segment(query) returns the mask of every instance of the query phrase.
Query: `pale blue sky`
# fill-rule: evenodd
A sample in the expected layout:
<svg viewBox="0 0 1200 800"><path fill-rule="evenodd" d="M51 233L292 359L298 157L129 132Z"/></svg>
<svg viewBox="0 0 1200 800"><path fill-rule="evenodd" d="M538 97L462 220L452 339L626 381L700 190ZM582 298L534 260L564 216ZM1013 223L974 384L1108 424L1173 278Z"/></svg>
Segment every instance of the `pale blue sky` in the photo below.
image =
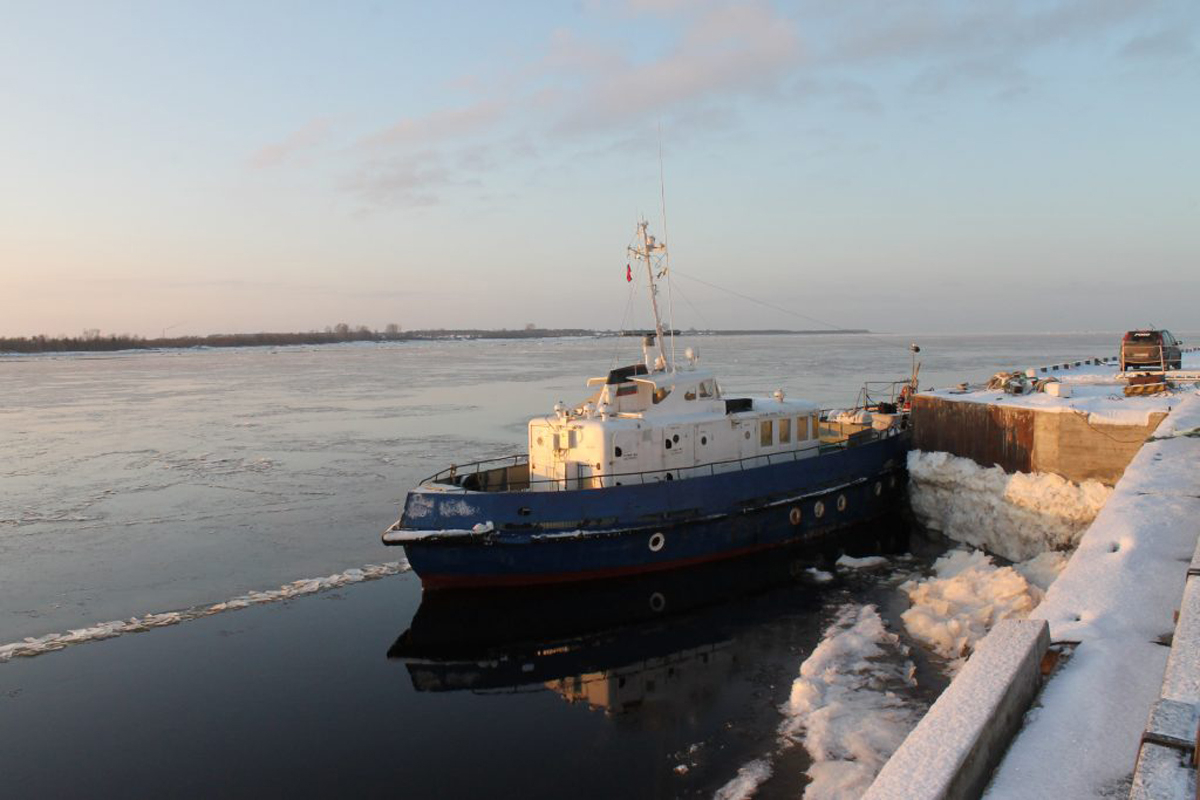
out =
<svg viewBox="0 0 1200 800"><path fill-rule="evenodd" d="M873 0L720 3L683 0L553 3L21 3L0 1L0 334L77 333L85 328L149 334L322 328L335 323L421 327L619 326L627 300L624 250L640 213L661 233L657 148L661 124L678 325L717 327L816 327L689 283L686 273L842 326L891 330L1105 330L1149 323L1195 329L1200 275L1200 5L1192 0L1080 0L964 3Z"/></svg>

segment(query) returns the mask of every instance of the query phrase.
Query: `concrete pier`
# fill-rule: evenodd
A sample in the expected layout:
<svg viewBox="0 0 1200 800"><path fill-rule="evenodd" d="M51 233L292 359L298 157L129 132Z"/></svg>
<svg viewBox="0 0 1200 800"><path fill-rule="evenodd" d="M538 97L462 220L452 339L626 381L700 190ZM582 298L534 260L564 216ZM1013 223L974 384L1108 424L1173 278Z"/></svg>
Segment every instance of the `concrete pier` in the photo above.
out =
<svg viewBox="0 0 1200 800"><path fill-rule="evenodd" d="M970 459L984 466L998 465L1008 472L1051 472L1076 483L1091 479L1114 486L1145 440L1166 416L1166 411L1147 411L1143 422L1122 419L1110 420L1085 413L1065 412L1058 408L1043 409L1006 405L998 399L987 402L976 402L945 395L916 395L913 404L914 448L929 452L939 451Z"/></svg>
<svg viewBox="0 0 1200 800"><path fill-rule="evenodd" d="M1155 397L1128 397L1114 390L1111 364L1072 365L1074 393L1016 396L997 391L944 391L916 397L914 405L915 444L921 450L946 452L1011 472L1051 472L1072 481L1097 480L1116 488L1084 534L1069 562L1029 620L1048 625L1050 642L1071 652L1041 690L1014 737L1007 734L1015 705L1018 718L1033 697L1018 665L1022 650L991 641L999 626L985 638L955 681L881 772L867 797L929 798L986 796L992 798L1124 796L1162 798L1195 797L1197 728L1200 723L1200 522L1200 391L1189 383ZM993 688L1015 687L1007 703L979 703L978 692L963 689L982 674L993 675Z"/></svg>

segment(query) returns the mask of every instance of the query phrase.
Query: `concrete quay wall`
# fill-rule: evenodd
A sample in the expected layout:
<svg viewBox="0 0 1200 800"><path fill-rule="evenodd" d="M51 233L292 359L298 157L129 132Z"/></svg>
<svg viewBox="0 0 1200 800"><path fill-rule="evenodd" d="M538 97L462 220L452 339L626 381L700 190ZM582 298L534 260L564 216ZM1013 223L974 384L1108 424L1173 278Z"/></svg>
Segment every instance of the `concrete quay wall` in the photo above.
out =
<svg viewBox="0 0 1200 800"><path fill-rule="evenodd" d="M972 460L983 466L998 465L1007 472L1050 472L1076 483L1092 479L1111 486L1116 484L1126 467L1167 414L1160 412L1149 413L1147 424L1112 423L1089 418L1088 414L1015 407L919 394L913 400L912 417L915 448L928 452L941 451Z"/></svg>
<svg viewBox="0 0 1200 800"><path fill-rule="evenodd" d="M1085 534L1073 556L1026 624L1049 624L1049 641L1068 647L1070 654L1039 691L1036 712L1026 715L1014 737L1007 723L1029 706L1029 637L1010 643L998 627L984 641L932 710L879 774L870 797L941 798L986 796L990 800L1023 800L1030 797L1126 796L1159 800L1196 797L1196 735L1200 719L1200 569L1200 391L1178 395L1169 414L1153 414L1154 431L1138 425L1103 425L1087 433L1071 427L1049 425L1041 433L1057 441L1057 450L1035 448L1039 416L1087 419L1079 414L947 401L961 428L933 444L929 411L954 415L935 398L927 408L924 445L931 450L962 446L955 454L991 464L1009 448L1007 469L1022 464L1049 472L1055 458L1091 458L1093 445L1119 477L1113 494ZM972 442L968 426L1004 425L1010 421L1028 425L1014 443ZM969 672L992 677L983 690L959 682ZM1007 703L978 702L988 693L1001 697L1013 692ZM1036 642L1032 652L1044 651L1044 639ZM1130 459L1120 457L1122 447L1132 451Z"/></svg>

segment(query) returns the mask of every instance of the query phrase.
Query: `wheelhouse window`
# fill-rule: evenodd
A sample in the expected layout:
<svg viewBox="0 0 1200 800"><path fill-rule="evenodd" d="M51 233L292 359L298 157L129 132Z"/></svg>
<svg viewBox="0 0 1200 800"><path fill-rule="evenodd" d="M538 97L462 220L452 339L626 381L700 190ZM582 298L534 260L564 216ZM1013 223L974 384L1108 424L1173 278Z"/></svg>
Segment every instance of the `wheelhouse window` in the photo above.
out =
<svg viewBox="0 0 1200 800"><path fill-rule="evenodd" d="M810 416L811 424L811 437L815 439L820 439L820 428L819 417L816 413Z"/></svg>
<svg viewBox="0 0 1200 800"><path fill-rule="evenodd" d="M808 427L808 417L798 417L796 420L796 439L798 443L809 438Z"/></svg>
<svg viewBox="0 0 1200 800"><path fill-rule="evenodd" d="M660 403L668 397L674 387L670 387L662 386L664 387L659 387L654 391L653 398L653 403L656 404Z"/></svg>
<svg viewBox="0 0 1200 800"><path fill-rule="evenodd" d="M760 422L760 446L765 447L771 447L774 443L773 420L764 420Z"/></svg>
<svg viewBox="0 0 1200 800"><path fill-rule="evenodd" d="M711 380L704 380L699 385L699 394L700 398L711 398L714 394L714 388Z"/></svg>
<svg viewBox="0 0 1200 800"><path fill-rule="evenodd" d="M781 445L791 443L791 422L790 418L783 418L779 420L779 436L778 440Z"/></svg>
<svg viewBox="0 0 1200 800"><path fill-rule="evenodd" d="M697 394L696 387L689 387L685 392L684 397L686 401L692 401L696 400Z"/></svg>

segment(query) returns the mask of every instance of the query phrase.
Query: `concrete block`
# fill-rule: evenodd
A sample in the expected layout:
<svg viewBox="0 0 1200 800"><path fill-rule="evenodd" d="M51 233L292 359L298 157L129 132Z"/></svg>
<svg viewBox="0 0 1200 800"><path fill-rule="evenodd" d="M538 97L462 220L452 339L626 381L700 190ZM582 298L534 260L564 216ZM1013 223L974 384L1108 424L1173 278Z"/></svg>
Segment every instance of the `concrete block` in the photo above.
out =
<svg viewBox="0 0 1200 800"><path fill-rule="evenodd" d="M1162 685L1162 697L1187 703L1200 704L1200 577L1190 577L1187 581L1180 603L1179 618L1174 634Z"/></svg>
<svg viewBox="0 0 1200 800"><path fill-rule="evenodd" d="M1152 742L1190 752L1195 749L1198 729L1200 731L1200 707L1192 703L1166 699L1160 699L1152 708L1143 738L1143 742Z"/></svg>
<svg viewBox="0 0 1200 800"><path fill-rule="evenodd" d="M1189 768L1190 756L1180 749L1146 742L1140 750L1129 796L1131 800L1165 800L1169 798L1196 798L1196 772Z"/></svg>
<svg viewBox="0 0 1200 800"><path fill-rule="evenodd" d="M1043 620L1004 620L985 637L957 677L884 766L864 796L866 800L940 800L979 796L1018 728L1041 682L1040 663L1049 646L1049 625Z"/></svg>

